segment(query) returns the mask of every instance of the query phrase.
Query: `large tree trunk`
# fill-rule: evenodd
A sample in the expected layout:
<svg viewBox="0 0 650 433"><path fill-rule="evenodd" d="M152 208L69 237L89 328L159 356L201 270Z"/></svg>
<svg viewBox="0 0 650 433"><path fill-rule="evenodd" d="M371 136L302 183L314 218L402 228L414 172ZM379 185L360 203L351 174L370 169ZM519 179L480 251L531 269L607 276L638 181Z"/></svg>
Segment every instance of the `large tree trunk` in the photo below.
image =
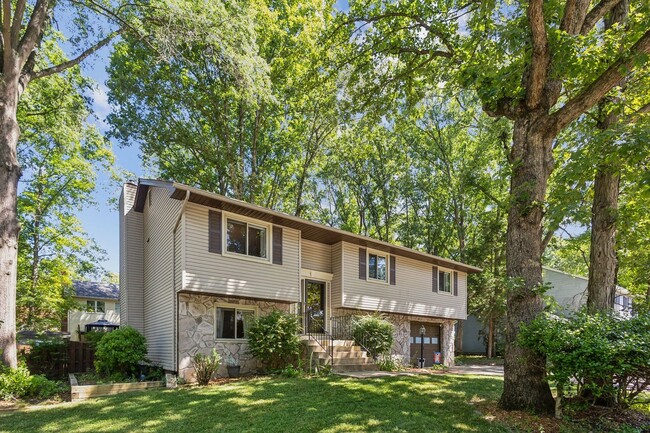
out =
<svg viewBox="0 0 650 433"><path fill-rule="evenodd" d="M594 195L592 207L592 223L590 257L589 276L587 288L587 308L589 312L608 311L613 311L617 276L616 238L619 188L620 180L620 169L616 163L605 160L598 165L594 186ZM604 21L605 28L610 28L616 23L622 24L626 21L629 7L629 0L622 0L613 8L611 13ZM606 100L599 104L601 118L598 124L598 129L605 131L619 121L618 113L612 109ZM606 159L615 151L615 144L610 143L604 152ZM623 80L619 85L625 85Z"/></svg>
<svg viewBox="0 0 650 433"><path fill-rule="evenodd" d="M616 281L617 260L616 255L616 226L618 207L619 184L620 176L618 170L605 166L601 166L596 173L594 187L594 196L592 210L592 224L590 258L589 277L587 288L587 308L589 312L608 311L613 310Z"/></svg>
<svg viewBox="0 0 650 433"><path fill-rule="evenodd" d="M13 77L5 73L3 77L4 81L0 87L0 351L3 364L12 368L17 368L16 336L16 294L17 272L17 254L19 227L17 216L17 192L18 182L21 174L16 151L19 134L19 130L16 115L19 94L17 82L17 73Z"/></svg>
<svg viewBox="0 0 650 433"><path fill-rule="evenodd" d="M542 253L542 225L543 207L548 179L552 170L552 137L544 132L549 129L544 125L545 115L532 112L515 120L511 158L513 170L511 178L511 204L508 216L506 255L507 275L517 286L508 293L504 388L499 404L503 409L530 409L543 413L554 413L554 402L549 386L545 379L545 358L519 345L517 339L521 325L530 323L543 309L543 301L537 289L542 285L541 257Z"/></svg>

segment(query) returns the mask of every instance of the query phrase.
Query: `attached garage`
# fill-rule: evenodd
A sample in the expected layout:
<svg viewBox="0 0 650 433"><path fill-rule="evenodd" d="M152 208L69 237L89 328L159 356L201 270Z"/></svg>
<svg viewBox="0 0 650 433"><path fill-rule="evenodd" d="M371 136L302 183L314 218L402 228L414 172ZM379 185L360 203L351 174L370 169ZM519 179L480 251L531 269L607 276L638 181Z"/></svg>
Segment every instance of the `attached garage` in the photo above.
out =
<svg viewBox="0 0 650 433"><path fill-rule="evenodd" d="M422 326L425 327L423 351L425 362L425 367L431 367L434 363L434 352L441 352L441 325L436 323L430 323L416 322L412 321L411 324L410 351L410 356L412 364L416 364L420 357L421 349L421 336L420 331Z"/></svg>

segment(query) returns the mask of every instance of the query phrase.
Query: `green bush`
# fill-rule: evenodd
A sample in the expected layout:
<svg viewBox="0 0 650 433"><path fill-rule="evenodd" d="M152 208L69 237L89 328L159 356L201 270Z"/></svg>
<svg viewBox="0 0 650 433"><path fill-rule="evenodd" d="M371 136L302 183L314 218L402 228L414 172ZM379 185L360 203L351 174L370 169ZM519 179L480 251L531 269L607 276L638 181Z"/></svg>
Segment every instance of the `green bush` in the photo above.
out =
<svg viewBox="0 0 650 433"><path fill-rule="evenodd" d="M60 389L59 383L48 380L45 376L39 375L31 375L29 371L25 365L20 365L15 369L3 368L0 372L0 399L5 400L10 400L24 398L33 398L44 399L49 398L58 393Z"/></svg>
<svg viewBox="0 0 650 433"><path fill-rule="evenodd" d="M119 374L123 377L132 377L137 375L140 364L146 361L147 348L146 339L136 329L129 327L122 327L107 334L97 343L95 355L95 367L98 372L107 375L111 375Z"/></svg>
<svg viewBox="0 0 650 433"><path fill-rule="evenodd" d="M34 374L41 374L51 379L63 379L68 377L61 366L67 362L68 356L68 340L58 337L39 336L36 340L30 342L31 349L23 355L29 371Z"/></svg>
<svg viewBox="0 0 650 433"><path fill-rule="evenodd" d="M83 334L83 338L84 342L94 347L97 347L97 345L101 339L105 336L109 334L109 332L97 331L93 331Z"/></svg>
<svg viewBox="0 0 650 433"><path fill-rule="evenodd" d="M369 354L375 359L380 356L389 352L393 344L393 325L379 314L373 314L353 318L352 333L355 340L368 350Z"/></svg>
<svg viewBox="0 0 650 433"><path fill-rule="evenodd" d="M295 362L300 352L300 341L298 335L300 328L299 319L294 315L278 311L274 311L266 316L256 319L247 332L250 353L270 369L282 369Z"/></svg>
<svg viewBox="0 0 650 433"><path fill-rule="evenodd" d="M207 385L217 371L221 363L221 357L217 351L213 349L211 355L205 355L201 353L196 353L192 359L195 371L195 374L198 384L202 386Z"/></svg>
<svg viewBox="0 0 650 433"><path fill-rule="evenodd" d="M592 404L599 400L611 402L623 407L629 406L650 387L650 315L646 314L627 319L604 313L592 314L582 312L568 319L551 316L541 316L523 329L519 337L521 345L547 357L548 380L554 381L561 392L565 390L570 397L572 391L581 396L590 395Z"/></svg>

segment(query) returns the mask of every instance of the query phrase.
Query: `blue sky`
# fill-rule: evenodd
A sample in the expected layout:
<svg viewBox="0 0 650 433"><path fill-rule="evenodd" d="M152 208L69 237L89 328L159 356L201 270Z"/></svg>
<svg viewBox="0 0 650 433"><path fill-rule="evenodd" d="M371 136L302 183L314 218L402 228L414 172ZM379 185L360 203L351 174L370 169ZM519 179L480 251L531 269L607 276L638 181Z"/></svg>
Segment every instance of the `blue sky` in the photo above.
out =
<svg viewBox="0 0 650 433"><path fill-rule="evenodd" d="M115 185L111 183L106 173L98 173L98 185L95 198L97 206L93 208L88 208L81 212L78 216L84 228L90 237L94 238L98 245L107 252L107 261L102 264L107 271L119 272L119 214L116 206L109 204L109 200L119 196L120 191ZM90 119L103 133L107 132L106 116L110 113L111 109L108 99L106 83L107 77L106 68L111 49L106 47L93 56L89 61L82 63L83 74L90 77L97 83L91 96L96 119ZM113 143L113 148L116 158L115 164L117 168L127 170L136 176L140 177L145 175L139 155L139 150L137 146L122 148Z"/></svg>

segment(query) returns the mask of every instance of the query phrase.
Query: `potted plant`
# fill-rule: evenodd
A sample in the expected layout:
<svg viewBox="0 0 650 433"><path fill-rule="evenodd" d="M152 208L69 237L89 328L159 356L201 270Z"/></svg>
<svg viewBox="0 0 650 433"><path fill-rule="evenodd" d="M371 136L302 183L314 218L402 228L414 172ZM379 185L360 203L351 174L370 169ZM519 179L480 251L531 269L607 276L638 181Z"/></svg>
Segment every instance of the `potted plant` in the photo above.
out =
<svg viewBox="0 0 650 433"><path fill-rule="evenodd" d="M240 375L240 370L241 366L239 364L237 359L231 355L229 355L226 359L226 364L229 378L238 378Z"/></svg>

